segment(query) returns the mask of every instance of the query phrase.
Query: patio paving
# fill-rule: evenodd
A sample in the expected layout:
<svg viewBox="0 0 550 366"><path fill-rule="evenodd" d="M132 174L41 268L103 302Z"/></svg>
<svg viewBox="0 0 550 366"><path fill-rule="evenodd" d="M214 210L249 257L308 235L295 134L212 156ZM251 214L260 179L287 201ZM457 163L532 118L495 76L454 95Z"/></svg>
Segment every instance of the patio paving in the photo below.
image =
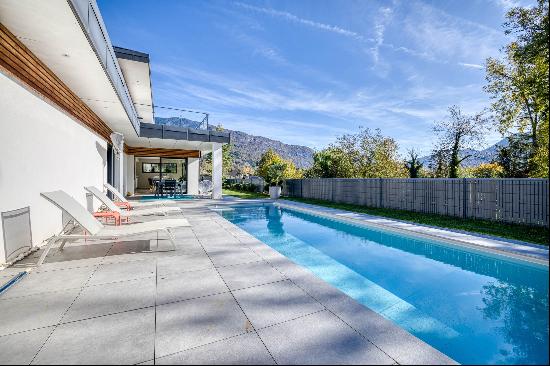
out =
<svg viewBox="0 0 550 366"><path fill-rule="evenodd" d="M175 230L176 250L166 252L144 252L156 235L143 235L134 240L111 242L79 242L68 245L63 252L52 250L42 266L32 271L0 297L0 364L7 364L141 364L356 364L360 363L391 364L451 364L455 362L428 345L352 299L208 209L211 200L186 201L179 205L192 226ZM16 266L29 268L42 252L38 251ZM4 282L18 270L11 268L0 274L0 281Z"/></svg>

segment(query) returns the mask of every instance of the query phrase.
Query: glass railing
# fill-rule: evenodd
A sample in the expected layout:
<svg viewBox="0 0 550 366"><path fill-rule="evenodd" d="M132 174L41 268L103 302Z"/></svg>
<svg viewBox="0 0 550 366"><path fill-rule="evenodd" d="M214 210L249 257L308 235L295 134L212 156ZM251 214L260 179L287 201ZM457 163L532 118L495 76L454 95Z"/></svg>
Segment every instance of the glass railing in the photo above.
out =
<svg viewBox="0 0 550 366"><path fill-rule="evenodd" d="M138 136L140 133L140 123L122 73L118 64L118 62L96 2L93 0L70 0L69 2L78 18L90 41L119 98L134 129Z"/></svg>

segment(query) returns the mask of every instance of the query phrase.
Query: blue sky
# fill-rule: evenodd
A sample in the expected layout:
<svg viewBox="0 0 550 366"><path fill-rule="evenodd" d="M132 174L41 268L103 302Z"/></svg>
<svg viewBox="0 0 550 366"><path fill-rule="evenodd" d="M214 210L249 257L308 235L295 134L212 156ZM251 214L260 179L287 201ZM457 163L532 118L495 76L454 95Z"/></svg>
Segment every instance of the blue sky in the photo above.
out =
<svg viewBox="0 0 550 366"><path fill-rule="evenodd" d="M466 112L476 112L489 105L489 99L482 89L485 82L483 67L486 57L499 55L499 49L508 42L501 27L506 10L516 4L517 0L419 1L285 0L269 1L114 1L98 0L99 5L113 44L150 53L154 104L208 111L211 123L220 123L227 128L321 149L343 133L357 131L359 127L380 128L384 134L397 139L402 153L413 147L422 152L429 152L432 141L431 127L434 121L444 117L448 106L458 103ZM488 135L486 145L499 141L500 135L495 132Z"/></svg>

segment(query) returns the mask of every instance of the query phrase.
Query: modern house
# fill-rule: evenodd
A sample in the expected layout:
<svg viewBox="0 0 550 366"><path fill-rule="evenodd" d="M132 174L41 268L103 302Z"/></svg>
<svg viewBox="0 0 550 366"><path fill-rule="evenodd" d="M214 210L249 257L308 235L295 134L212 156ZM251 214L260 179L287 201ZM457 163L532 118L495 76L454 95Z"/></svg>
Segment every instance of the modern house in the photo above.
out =
<svg viewBox="0 0 550 366"><path fill-rule="evenodd" d="M154 103L152 99L149 56L144 53L113 46L95 0L53 0L49 1L3 0L0 4L0 155L0 213L30 207L33 243L38 244L61 229L61 212L40 197L40 192L62 189L86 206L85 186L102 187L104 183L111 183L122 192L133 194L138 188L147 186L151 177L169 175L186 182L186 193L199 194L199 160L204 154L212 152L212 198L221 198L222 168L222 145L229 142L229 133L210 130L204 124L198 128L178 128L154 124ZM0 234L0 251L4 248Z"/></svg>

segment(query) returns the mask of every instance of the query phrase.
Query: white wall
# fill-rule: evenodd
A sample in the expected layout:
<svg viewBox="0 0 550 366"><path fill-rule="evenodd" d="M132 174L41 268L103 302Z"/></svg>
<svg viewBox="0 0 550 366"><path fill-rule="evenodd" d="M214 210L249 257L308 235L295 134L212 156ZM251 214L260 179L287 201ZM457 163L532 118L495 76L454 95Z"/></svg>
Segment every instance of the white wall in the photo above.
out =
<svg viewBox="0 0 550 366"><path fill-rule="evenodd" d="M188 158L188 168L187 172L188 176L187 191L188 194L194 194L194 195L198 194L199 172L199 158Z"/></svg>
<svg viewBox="0 0 550 366"><path fill-rule="evenodd" d="M37 245L61 230L61 211L40 196L40 192L62 189L75 198L86 208L86 200L83 187L90 184L101 188L106 179L106 142L101 138L59 110L24 88L0 72L0 212L30 206L33 243ZM0 263L4 257L4 246L0 228Z"/></svg>

